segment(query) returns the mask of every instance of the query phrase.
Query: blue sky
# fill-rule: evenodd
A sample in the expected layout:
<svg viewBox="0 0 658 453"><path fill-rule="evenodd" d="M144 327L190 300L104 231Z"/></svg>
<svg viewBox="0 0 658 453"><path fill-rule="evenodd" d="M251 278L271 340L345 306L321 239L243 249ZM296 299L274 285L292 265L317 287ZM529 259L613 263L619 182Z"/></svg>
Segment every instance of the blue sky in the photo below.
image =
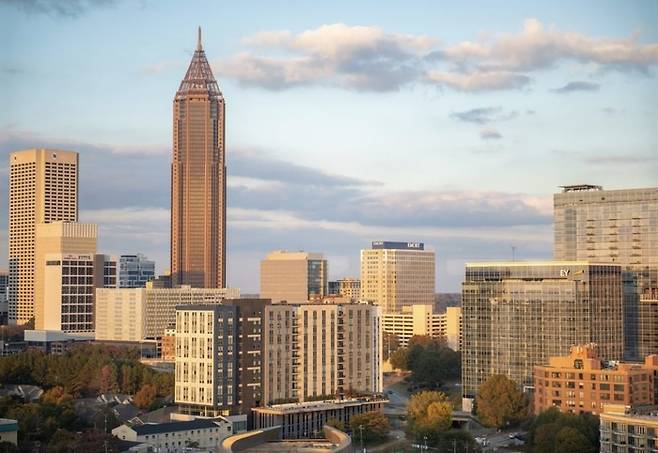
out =
<svg viewBox="0 0 658 453"><path fill-rule="evenodd" d="M591 183L610 188L653 186L658 182L658 2L643 2L289 2L195 2L83 0L72 1L0 0L0 84L0 152L43 145L81 152L81 221L99 222L104 253L144 252L157 260L160 271L168 266L169 168L171 145L171 102L194 49L197 25L202 25L204 46L227 102L227 160L229 175L229 284L250 293L258 290L258 262L268 250L280 248L322 251L330 258L330 277L358 275L358 251L376 239L423 241L437 252L437 291L458 291L465 261L510 257L512 244L521 258L549 258L552 250L552 194L562 184ZM6 198L0 198L0 265L6 262ZM7 188L7 158L0 168L1 187Z"/></svg>

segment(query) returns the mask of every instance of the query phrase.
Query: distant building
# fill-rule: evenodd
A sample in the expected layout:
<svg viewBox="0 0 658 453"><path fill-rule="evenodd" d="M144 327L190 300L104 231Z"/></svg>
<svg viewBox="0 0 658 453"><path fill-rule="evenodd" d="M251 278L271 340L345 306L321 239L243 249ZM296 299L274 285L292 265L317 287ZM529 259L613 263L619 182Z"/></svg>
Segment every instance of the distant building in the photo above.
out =
<svg viewBox="0 0 658 453"><path fill-rule="evenodd" d="M285 300L289 303L305 303L312 298L325 296L327 292L327 275L328 269L327 262L320 253L277 251L268 253L267 258L261 261L260 274L260 297L270 299L275 304Z"/></svg>
<svg viewBox="0 0 658 453"><path fill-rule="evenodd" d="M554 255L557 260L588 260L592 262L621 264L624 275L624 311L625 359L640 360L649 354L658 354L658 242L656 238L658 234L658 187L621 190L603 190L599 185L564 186L562 192L554 195L555 248Z"/></svg>
<svg viewBox="0 0 658 453"><path fill-rule="evenodd" d="M424 250L424 244L416 242L396 242L374 241L371 249L361 250L361 299L380 305L384 313L397 312L401 311L403 307L417 304L424 305L434 304L435 293L435 252Z"/></svg>
<svg viewBox="0 0 658 453"><path fill-rule="evenodd" d="M0 443L6 442L10 444L17 445L18 443L18 424L17 420L2 418L0 418Z"/></svg>
<svg viewBox="0 0 658 453"><path fill-rule="evenodd" d="M422 336L428 336L437 338L444 337L449 348L459 351L461 343L461 307L448 307L446 313L434 313L434 305L413 305L405 306L401 312L393 313L386 313L382 315L382 331L397 336L400 347L406 347L411 337L415 335Z"/></svg>
<svg viewBox="0 0 658 453"><path fill-rule="evenodd" d="M328 282L328 296L336 296L343 297L353 302L358 301L361 297L361 287L359 279L349 278L346 278Z"/></svg>
<svg viewBox="0 0 658 453"><path fill-rule="evenodd" d="M370 304L278 304L265 306L263 370L264 405L280 402L305 401L322 397L330 399L358 394L374 394L382 391L381 347L380 308Z"/></svg>
<svg viewBox="0 0 658 453"><path fill-rule="evenodd" d="M0 325L6 325L8 322L8 290L9 276L8 271L0 269Z"/></svg>
<svg viewBox="0 0 658 453"><path fill-rule="evenodd" d="M69 351L77 345L84 343L90 343L94 340L94 336L93 332L76 332L70 333L58 330L25 330L24 335L24 339L25 345L31 349L39 350L46 354L60 355Z"/></svg>
<svg viewBox="0 0 658 453"><path fill-rule="evenodd" d="M606 404L603 411L600 415L600 453L638 452L658 452L658 406L652 406L641 408L629 408L621 404Z"/></svg>
<svg viewBox="0 0 658 453"><path fill-rule="evenodd" d="M622 278L620 265L569 261L546 261L542 262L499 262L466 264L462 297L463 333L462 362L462 379L465 411L470 409L470 403L489 376L502 373L522 386L533 386L533 366L547 363L550 357L567 355L572 345L597 343L602 360L621 360L623 351Z"/></svg>
<svg viewBox="0 0 658 453"><path fill-rule="evenodd" d="M161 359L166 360L175 361L175 343L176 331L175 327L165 329L164 333L161 339Z"/></svg>
<svg viewBox="0 0 658 453"><path fill-rule="evenodd" d="M262 299L226 299L221 304L181 305L176 308L175 400L182 414L211 417L241 414L250 415L251 408L261 405L263 401L262 378L262 359L263 351L262 334L264 308L271 301Z"/></svg>
<svg viewBox="0 0 658 453"><path fill-rule="evenodd" d="M207 450L217 451L223 439L234 434L234 423L226 418L219 417L212 420L206 419L199 419L188 421L177 421L166 423L136 425L132 426L122 425L113 429L112 434L122 440L148 444L159 452L181 452L191 447Z"/></svg>
<svg viewBox="0 0 658 453"><path fill-rule="evenodd" d="M96 308L95 339L101 341L140 342L147 340L155 341L164 335L165 329L176 322L176 305L220 303L225 299L239 297L239 289L231 288L224 289L179 287L175 288L154 289L148 288L130 288L96 289Z"/></svg>
<svg viewBox="0 0 658 453"><path fill-rule="evenodd" d="M599 358L595 345L572 346L570 356L550 357L548 365L539 365L534 367L534 409L536 414L555 406L563 412L579 414L584 413L600 414L606 404L614 403L631 407L640 405L655 404L654 397L654 369L650 366L652 359L647 357L647 364L635 363L605 362Z"/></svg>
<svg viewBox="0 0 658 453"><path fill-rule="evenodd" d="M253 408L254 429L265 429L281 425L283 439L306 439L316 437L323 432L323 427L328 420L335 419L348 426L353 415L369 412L379 412L383 411L384 404L388 402L384 397L372 397L363 398L353 398L337 400L315 401L296 403L282 404Z"/></svg>
<svg viewBox="0 0 658 453"><path fill-rule="evenodd" d="M78 153L51 149L31 149L11 153L9 157L9 248L8 252L9 274L9 323L14 324L24 324L34 317L35 291L35 245L37 224L59 221L78 222Z"/></svg>
<svg viewBox="0 0 658 453"><path fill-rule="evenodd" d="M122 288L138 288L145 287L147 283L155 278L155 261L146 259L148 258L140 253L135 255L121 255L119 259L119 271L118 286Z"/></svg>

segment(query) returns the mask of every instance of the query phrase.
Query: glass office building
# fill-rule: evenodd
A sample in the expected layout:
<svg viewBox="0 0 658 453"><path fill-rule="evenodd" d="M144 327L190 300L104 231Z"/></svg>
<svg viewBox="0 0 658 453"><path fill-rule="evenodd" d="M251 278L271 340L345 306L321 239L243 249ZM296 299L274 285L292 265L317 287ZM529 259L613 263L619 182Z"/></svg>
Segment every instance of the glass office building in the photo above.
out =
<svg viewBox="0 0 658 453"><path fill-rule="evenodd" d="M141 254L135 255L121 255L119 265L119 287L124 288L138 288L145 287L146 283L154 279L155 275L155 262L147 259L147 257Z"/></svg>

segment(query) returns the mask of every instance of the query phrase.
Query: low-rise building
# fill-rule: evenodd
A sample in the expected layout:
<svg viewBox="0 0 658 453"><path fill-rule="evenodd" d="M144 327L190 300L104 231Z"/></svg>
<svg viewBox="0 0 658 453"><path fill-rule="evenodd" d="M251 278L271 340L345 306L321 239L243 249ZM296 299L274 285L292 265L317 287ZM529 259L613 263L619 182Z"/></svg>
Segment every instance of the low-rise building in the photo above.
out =
<svg viewBox="0 0 658 453"><path fill-rule="evenodd" d="M112 430L112 434L122 440L149 444L159 452L182 452L186 448L192 447L215 450L219 448L222 440L234 434L233 429L233 423L229 420L220 417L215 419L197 419L189 421L181 421L157 424L147 424L131 426L127 425L122 425Z"/></svg>
<svg viewBox="0 0 658 453"><path fill-rule="evenodd" d="M382 332L394 335L398 338L400 347L406 347L411 337L415 335L445 338L448 346L454 350L459 350L461 345L461 307L448 307L446 313L435 313L432 304L404 306L401 312L393 313L383 313L382 318Z"/></svg>
<svg viewBox="0 0 658 453"><path fill-rule="evenodd" d="M300 403L292 403L253 408L252 412L254 417L254 429L264 429L276 426L282 426L282 439L301 439L319 437L323 431L323 426L331 419L340 421L348 427L352 416L368 412L381 412L387 400L381 397L374 397L321 401L311 401Z"/></svg>
<svg viewBox="0 0 658 453"><path fill-rule="evenodd" d="M175 327L165 329L164 333L161 339L161 357L163 360L174 361L175 359L175 339L176 331Z"/></svg>
<svg viewBox="0 0 658 453"><path fill-rule="evenodd" d="M550 357L548 365L534 366L534 376L535 388L534 397L535 413L537 414L551 407L557 407L562 411L576 414L587 413L598 414L602 412L604 405L612 403L624 405L630 407L654 403L654 370L642 363L605 362L601 360L594 344L571 347L570 356Z"/></svg>
<svg viewBox="0 0 658 453"><path fill-rule="evenodd" d="M630 408L622 404L605 404L600 417L600 453L643 453L658 452L658 406L653 406Z"/></svg>
<svg viewBox="0 0 658 453"><path fill-rule="evenodd" d="M18 424L17 420L10 419L0 418L0 443L5 442L15 445L17 445L18 437Z"/></svg>

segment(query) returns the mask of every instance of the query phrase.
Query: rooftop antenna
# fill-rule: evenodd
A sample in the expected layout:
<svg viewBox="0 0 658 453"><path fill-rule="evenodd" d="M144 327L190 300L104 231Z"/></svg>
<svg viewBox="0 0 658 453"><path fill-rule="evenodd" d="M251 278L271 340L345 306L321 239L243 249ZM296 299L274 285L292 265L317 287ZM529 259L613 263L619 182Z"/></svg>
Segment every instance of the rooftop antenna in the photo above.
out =
<svg viewBox="0 0 658 453"><path fill-rule="evenodd" d="M202 37L201 28L199 25L198 30L198 39L196 51L200 51L202 50Z"/></svg>

